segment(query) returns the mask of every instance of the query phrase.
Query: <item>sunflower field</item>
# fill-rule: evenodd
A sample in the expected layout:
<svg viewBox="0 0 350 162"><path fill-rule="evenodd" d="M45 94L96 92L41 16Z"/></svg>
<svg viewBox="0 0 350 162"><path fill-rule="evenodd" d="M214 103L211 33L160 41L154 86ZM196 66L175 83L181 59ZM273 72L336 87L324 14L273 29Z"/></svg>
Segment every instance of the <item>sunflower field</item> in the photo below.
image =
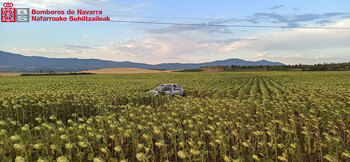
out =
<svg viewBox="0 0 350 162"><path fill-rule="evenodd" d="M238 72L194 73L132 74L75 76L0 77L0 161L9 162L36 161L40 162L53 161L61 162L76 161L80 162L91 161L97 162L110 161L209 161L213 162L234 161L350 161L350 72ZM151 96L146 92L163 83L176 83L185 88L186 97Z"/></svg>

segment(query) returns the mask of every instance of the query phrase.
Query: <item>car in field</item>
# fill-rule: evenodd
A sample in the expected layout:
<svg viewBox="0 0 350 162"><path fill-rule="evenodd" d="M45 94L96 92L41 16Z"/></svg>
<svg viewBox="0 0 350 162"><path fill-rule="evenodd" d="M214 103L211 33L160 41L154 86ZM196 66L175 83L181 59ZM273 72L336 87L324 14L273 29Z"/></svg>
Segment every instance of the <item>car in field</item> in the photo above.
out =
<svg viewBox="0 0 350 162"><path fill-rule="evenodd" d="M172 83L165 83L167 84L162 84L158 86L152 90L149 91L149 93L156 96L163 95L175 96L176 95L185 96L185 90L180 85Z"/></svg>

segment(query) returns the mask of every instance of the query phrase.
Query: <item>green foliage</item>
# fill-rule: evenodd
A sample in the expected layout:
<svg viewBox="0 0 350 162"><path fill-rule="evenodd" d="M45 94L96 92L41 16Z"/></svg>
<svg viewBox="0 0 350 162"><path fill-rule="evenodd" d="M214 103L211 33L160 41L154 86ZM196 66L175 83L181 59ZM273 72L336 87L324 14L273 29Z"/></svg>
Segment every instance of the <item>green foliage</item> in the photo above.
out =
<svg viewBox="0 0 350 162"><path fill-rule="evenodd" d="M223 72L220 73L177 73L155 74L133 74L113 75L18 77L0 77L0 158L4 161L59 161L168 161L316 161L349 161L350 135L350 72L239 72L235 73ZM186 91L187 97L149 96L147 91L162 83L174 82L182 85Z"/></svg>
<svg viewBox="0 0 350 162"><path fill-rule="evenodd" d="M186 70L173 71L176 72L201 72L204 70L200 69L184 69Z"/></svg>
<svg viewBox="0 0 350 162"><path fill-rule="evenodd" d="M300 64L294 65L271 66L261 66L263 65L257 66L237 66L233 65L229 66L217 66L212 68L219 68L225 71L350 71L350 62L348 63L337 63L325 64L305 65Z"/></svg>

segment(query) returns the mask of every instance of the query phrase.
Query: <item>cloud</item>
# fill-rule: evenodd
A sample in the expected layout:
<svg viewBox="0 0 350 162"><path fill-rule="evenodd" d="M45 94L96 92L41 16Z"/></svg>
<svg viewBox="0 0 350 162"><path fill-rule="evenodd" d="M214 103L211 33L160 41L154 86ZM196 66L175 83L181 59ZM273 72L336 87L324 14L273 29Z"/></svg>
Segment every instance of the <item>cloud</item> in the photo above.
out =
<svg viewBox="0 0 350 162"><path fill-rule="evenodd" d="M268 52L260 52L256 54L256 57L266 57L270 55L270 53Z"/></svg>
<svg viewBox="0 0 350 162"><path fill-rule="evenodd" d="M175 24L167 27L151 29L146 29L142 31L150 34L159 34L176 33L193 31L208 33L230 34L234 33L232 29L228 26L224 26L225 24L238 23L251 23L256 24L265 23L279 24L282 26L295 28L307 25L312 24L326 25L333 22L337 19L342 18L345 16L350 15L350 13L336 12L326 12L328 13L314 14L293 14L285 15L274 13L256 13L252 15L245 18L240 19L234 18L225 18L215 19L208 22L190 23L189 21L188 25L183 24L179 25ZM209 25L224 25L222 26L207 26ZM274 6L277 7L283 7L282 5L280 6Z"/></svg>
<svg viewBox="0 0 350 162"><path fill-rule="evenodd" d="M72 54L81 54L88 50L94 49L94 47L85 46L79 45L66 45L58 48L64 51L64 52Z"/></svg>
<svg viewBox="0 0 350 162"><path fill-rule="evenodd" d="M231 43L236 41L240 41L242 39L231 39L213 40L208 37L202 33L196 33L188 35L180 33L170 33L172 34L153 35L146 37L135 39L128 39L118 42L112 42L106 45L92 46L94 47L74 44L58 47L51 49L52 53L45 53L45 51L38 51L38 49L27 50L19 49L13 52L27 55L44 56L63 58L67 57L86 58L93 58L106 60L123 61L143 62L150 63L165 63L170 62L174 63L179 62L201 62L208 61L208 59L218 55L224 55L227 53L221 50Z"/></svg>
<svg viewBox="0 0 350 162"><path fill-rule="evenodd" d="M29 56L35 56L54 57L69 57L76 56L80 57L82 53L83 54L86 53L95 49L95 47L86 46L80 45L66 45L62 46L53 48L22 48L14 47L10 50L9 51L14 53L23 54Z"/></svg>
<svg viewBox="0 0 350 162"><path fill-rule="evenodd" d="M328 49L341 48L348 48L350 45L350 34L349 30L343 29L295 29L293 30L288 30L278 31L273 33L256 36L257 39L249 39L233 42L224 49L226 51L230 51L239 50L243 49L248 50L265 51L276 50L284 51L291 50L295 51L296 50L302 51L303 50ZM350 26L350 20L342 20L337 23L327 26L330 27L336 27L340 28L343 27L345 28Z"/></svg>
<svg viewBox="0 0 350 162"><path fill-rule="evenodd" d="M344 62L348 62L349 60L344 59L346 58L336 57L331 57L335 55L329 54L317 54L314 56L310 56L299 54L300 53L294 54L271 54L268 52L264 52L260 53L257 53L256 56L260 59L267 59L267 60L283 62L289 64L310 64L325 63L329 63L333 62L337 63Z"/></svg>
<svg viewBox="0 0 350 162"><path fill-rule="evenodd" d="M278 9L284 7L284 5L277 5L279 6L274 6L267 9L272 10Z"/></svg>
<svg viewBox="0 0 350 162"><path fill-rule="evenodd" d="M9 52L18 53L16 54L21 54L29 56L47 56L45 57L52 56L56 56L57 52L57 49L40 48L21 48L15 47L11 49L10 48Z"/></svg>
<svg viewBox="0 0 350 162"><path fill-rule="evenodd" d="M329 20L318 20L317 22L316 20L316 24L321 25L325 25L333 22Z"/></svg>
<svg viewBox="0 0 350 162"><path fill-rule="evenodd" d="M331 55L327 54L320 54L316 56L315 55L315 59L327 59L332 58Z"/></svg>
<svg viewBox="0 0 350 162"><path fill-rule="evenodd" d="M290 19L291 21L296 22L301 22L317 20L322 19L326 19L335 17L339 16L348 15L347 13L333 12L329 12L331 13L315 14L306 14L296 15Z"/></svg>
<svg viewBox="0 0 350 162"><path fill-rule="evenodd" d="M230 39L207 39L201 40L198 42L203 43L210 43L214 44L225 45L235 42L245 40L247 39L237 38L232 38Z"/></svg>
<svg viewBox="0 0 350 162"><path fill-rule="evenodd" d="M121 42L111 43L107 46L103 47L103 51L107 51L111 52L117 56L121 56L118 59L122 58L126 60L141 62L155 63L174 62L172 63L181 62L197 62L208 61L207 59L213 56L222 55L228 54L226 52L221 50L231 43L237 41L242 40L240 39L213 40L200 33L187 34L179 33L168 33L170 34L154 35L140 39L128 39Z"/></svg>
<svg viewBox="0 0 350 162"><path fill-rule="evenodd" d="M64 57L93 58L106 60L123 61L143 62L150 63L180 62L202 62L233 57L248 59L264 59L292 64L297 63L338 62L342 62L346 57L344 53L350 51L350 33L348 30L298 29L280 29L245 38L238 38L233 35L223 35L213 34L207 31L204 32L195 30L183 30L179 32L165 32L161 34L147 34L143 37L112 42L95 46L87 46L83 44L75 44L52 48L36 49L22 49L16 48L17 53L28 55L55 57L66 58ZM350 20L344 20L327 26L328 27L350 27ZM343 51L337 52L338 48L343 48Z"/></svg>
<svg viewBox="0 0 350 162"><path fill-rule="evenodd" d="M143 31L146 33L155 34L174 33L190 31L195 31L211 33L230 34L234 33L229 29L227 27L209 26L204 26L207 24L203 24L201 25L172 25L168 27L156 29L147 29Z"/></svg>
<svg viewBox="0 0 350 162"><path fill-rule="evenodd" d="M211 25L219 25L227 22L238 21L237 19L216 19L218 20L208 22L194 23L197 25L190 25L193 23L188 23L188 25L177 25L175 24L168 27L161 28L155 29L148 29L142 30L146 33L155 34L174 33L184 32L193 31L211 33L230 34L234 33L227 27L223 26L208 26Z"/></svg>
<svg viewBox="0 0 350 162"><path fill-rule="evenodd" d="M283 15L275 13L256 13L246 19L244 19L245 21L257 24L260 23L265 23L267 22L277 24L281 24L281 23L286 25L289 27L298 27L302 25L301 23L305 23L307 24L321 22L324 24L328 22L333 22L329 20L334 19L348 15L350 15L349 13L335 12L327 12L329 13L315 14L299 14Z"/></svg>
<svg viewBox="0 0 350 162"><path fill-rule="evenodd" d="M261 53L257 53L256 56L263 59L285 59L283 60L290 59L310 59L310 57L305 57L300 54L296 53L298 54L286 54L282 55L270 54L270 52L259 52Z"/></svg>
<svg viewBox="0 0 350 162"><path fill-rule="evenodd" d="M121 42L114 42L104 46L97 47L93 50L89 51L89 53L94 53L93 51L99 51L99 57L107 58L112 60L125 61L144 62L151 63L178 62L182 62L192 60L187 56L196 57L196 56L200 58L201 54L206 54L211 51L218 51L214 49L219 47L219 45L212 43L201 43L197 38L189 37L184 37L183 35L171 34L172 35L153 36L140 39L127 39Z"/></svg>

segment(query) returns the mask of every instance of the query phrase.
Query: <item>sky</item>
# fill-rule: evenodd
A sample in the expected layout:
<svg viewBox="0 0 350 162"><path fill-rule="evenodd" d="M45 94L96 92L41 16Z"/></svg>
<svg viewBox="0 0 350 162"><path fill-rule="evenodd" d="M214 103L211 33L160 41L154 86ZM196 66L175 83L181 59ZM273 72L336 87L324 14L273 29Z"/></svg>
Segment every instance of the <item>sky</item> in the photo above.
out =
<svg viewBox="0 0 350 162"><path fill-rule="evenodd" d="M55 58L79 58L86 59L90 58L117 61L129 61L153 64L164 63L196 63L236 58L254 61L261 60L277 61L286 64L305 64L350 62L350 1L346 0L224 0L217 1L209 0L75 0L12 0L15 8L26 8L42 10L48 9L53 10L83 9L102 10L104 16L110 16L112 20L121 21L142 21L171 24L152 24L109 22L40 22L18 23L0 23L0 50L30 56L41 56ZM189 24L201 24L199 25L175 25L172 23ZM264 28L260 26L273 26L278 28ZM323 27L318 29L304 27ZM251 27L234 27L234 25Z"/></svg>

